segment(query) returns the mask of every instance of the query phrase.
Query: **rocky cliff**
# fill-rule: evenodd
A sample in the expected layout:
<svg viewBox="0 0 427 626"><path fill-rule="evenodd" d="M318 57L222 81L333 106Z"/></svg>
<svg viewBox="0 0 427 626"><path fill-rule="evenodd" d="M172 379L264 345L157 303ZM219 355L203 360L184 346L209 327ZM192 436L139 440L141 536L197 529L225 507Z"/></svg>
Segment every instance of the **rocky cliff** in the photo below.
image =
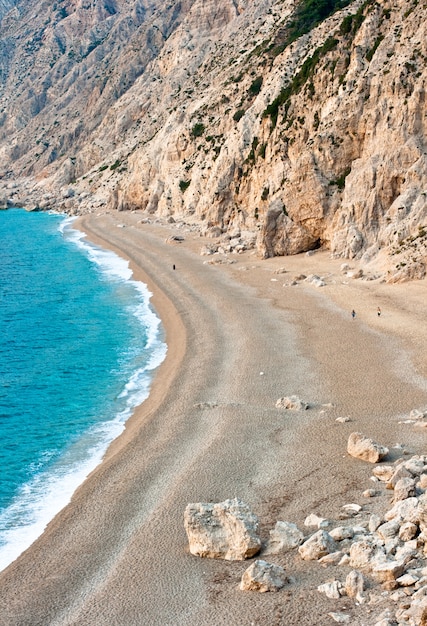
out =
<svg viewBox="0 0 427 626"><path fill-rule="evenodd" d="M154 0L59 0L55 3L5 0L0 2L0 175L14 202L35 203L42 208L57 207L76 213L107 207L123 210L142 209L155 216L196 224L212 237L242 230L254 234L260 256L293 254L319 247L329 248L333 254L386 270L389 281L424 276L427 252L427 218L426 63L427 59L426 4L424 0L354 0L185 0L174 4Z"/></svg>

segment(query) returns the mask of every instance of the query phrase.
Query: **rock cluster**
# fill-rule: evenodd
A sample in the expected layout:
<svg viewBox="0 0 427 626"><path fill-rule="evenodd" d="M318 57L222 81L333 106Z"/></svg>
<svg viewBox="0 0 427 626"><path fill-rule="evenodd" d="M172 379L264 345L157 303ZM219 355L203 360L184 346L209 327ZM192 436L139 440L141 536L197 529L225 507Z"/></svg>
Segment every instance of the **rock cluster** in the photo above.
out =
<svg viewBox="0 0 427 626"><path fill-rule="evenodd" d="M208 233L204 233L202 229L202 234L218 237L217 241L205 245L201 248L200 253L203 256L210 256L216 254L239 254L247 250L251 250L255 248L256 236L254 233L237 231L222 236L220 232L215 231Z"/></svg>
<svg viewBox="0 0 427 626"><path fill-rule="evenodd" d="M332 598L344 595L356 598L359 603L368 602L375 593L376 584L380 584L394 606L394 610L388 609L388 617L372 622L377 626L388 626L403 625L418 626L423 612L427 613L427 494L425 490L427 483L427 455L413 457L406 461L402 460L393 465L378 465L373 470L373 479L393 490L392 507L381 516L373 514L366 520L346 526L336 526L327 533L337 546L335 563L354 568L344 581L335 580L319 586L319 591ZM299 549L318 535L319 531L307 541ZM367 585L372 589L369 595L366 591Z"/></svg>
<svg viewBox="0 0 427 626"><path fill-rule="evenodd" d="M333 600L345 596L354 601L351 610L353 615L359 605L379 605L379 610L369 609L373 616L369 623L373 626L419 626L427 623L427 455L420 455L388 465L380 464L373 467L372 478L380 489L390 490L392 495L390 508L381 515L365 513L363 506L352 503L343 506L339 522L310 514L305 521L305 527L315 527L315 531L306 535L293 523L280 520L270 532L270 540L263 546L262 555L280 555L296 549L301 559L320 563L324 567L339 566L340 573L345 572L341 578L331 578L327 573L325 582L318 586L318 591ZM262 547L257 531L258 523L246 504L238 500L230 500L217 505L209 504L188 505L186 513L186 527L190 542L190 549L193 554L240 560L256 554ZM240 590L277 591L286 584L292 584L283 567L258 559L243 573ZM237 536L251 534L250 549L235 549L242 540L232 536L235 531ZM330 618L339 623L350 623L350 613L330 612ZM195 537L193 529L203 526L202 539ZM364 497L372 497L379 491L369 490ZM213 547L218 540L221 547Z"/></svg>

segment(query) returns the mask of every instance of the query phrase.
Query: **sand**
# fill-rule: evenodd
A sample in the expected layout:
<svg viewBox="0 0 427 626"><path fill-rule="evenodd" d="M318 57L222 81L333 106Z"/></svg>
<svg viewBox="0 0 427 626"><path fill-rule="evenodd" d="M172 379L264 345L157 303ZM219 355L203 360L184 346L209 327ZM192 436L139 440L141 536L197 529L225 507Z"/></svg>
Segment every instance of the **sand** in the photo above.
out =
<svg viewBox="0 0 427 626"><path fill-rule="evenodd" d="M334 623L327 613L344 610L352 616L351 624L370 624L368 606L358 607L345 598L331 601L317 591L317 585L334 577L343 578L349 569L335 567L331 573L316 563L303 563L295 552L268 559L285 567L293 582L281 592L262 594L238 591L238 583L248 563L201 559L190 555L183 523L184 510L188 502L219 501L238 496L260 517L263 540L278 519L295 522L303 529L304 518L311 513L337 519L344 503L362 503L365 512L388 509L388 496L364 499L361 491L370 487L371 466L346 455L347 436L356 429L390 447L391 461L405 454L425 453L425 432L400 422L412 409L427 407L427 372L425 315L427 281L401 285L349 279L340 272L341 261L330 259L327 252L261 261L251 252L228 257L234 263L211 264L217 257L200 256L202 237L171 225L145 224L138 213L113 213L81 218L78 223L93 241L116 251L131 262L135 278L146 282L153 294L152 304L163 321L169 353L156 373L149 398L135 412L122 436L113 443L105 458L33 546L0 574L0 625L69 626L321 625ZM294 393L310 403L310 409L301 413L275 409L276 399ZM326 286L318 288L305 282L289 287L293 277L301 273L325 276ZM170 234L183 234L184 242L166 243ZM335 421L339 416L349 416L348 424Z"/></svg>

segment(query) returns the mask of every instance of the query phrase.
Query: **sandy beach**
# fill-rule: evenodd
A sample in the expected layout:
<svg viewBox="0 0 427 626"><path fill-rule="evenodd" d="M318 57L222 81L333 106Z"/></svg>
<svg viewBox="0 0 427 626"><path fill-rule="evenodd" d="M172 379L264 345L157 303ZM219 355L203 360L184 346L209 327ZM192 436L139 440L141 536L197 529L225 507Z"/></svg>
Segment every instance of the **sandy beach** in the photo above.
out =
<svg viewBox="0 0 427 626"><path fill-rule="evenodd" d="M370 605L356 606L347 598L330 600L316 590L331 575L318 563L303 562L295 551L268 560L284 566L292 580L281 592L261 594L239 591L239 581L248 563L203 559L190 555L183 523L184 510L188 502L216 502L235 497L243 499L259 517L264 541L277 520L292 521L304 530L304 519L311 513L337 520L343 505L354 501L370 512L386 510L390 496L364 499L361 492L371 486L371 466L346 454L348 434L357 430L391 448L389 460L425 452L426 431L401 423L411 410L427 407L426 307L427 281L396 285L347 278L340 269L343 259L331 259L328 252L261 260L251 251L222 260L199 255L204 240L196 233L177 229L174 225L144 224L139 213L114 213L80 218L77 224L93 242L113 250L130 261L135 278L146 283L153 295L152 302L165 330L168 353L153 382L149 398L135 412L122 436L112 444L104 461L75 493L71 502L50 524L43 535L0 575L0 624L6 626L233 626L326 625L334 623L327 613L345 609L352 617L352 624L370 624ZM311 405L305 412L282 411L274 407L278 398L296 394ZM290 285L299 274L324 276L324 288L304 282ZM184 241L167 243L169 235L182 234ZM339 416L349 416L349 423L336 422Z"/></svg>

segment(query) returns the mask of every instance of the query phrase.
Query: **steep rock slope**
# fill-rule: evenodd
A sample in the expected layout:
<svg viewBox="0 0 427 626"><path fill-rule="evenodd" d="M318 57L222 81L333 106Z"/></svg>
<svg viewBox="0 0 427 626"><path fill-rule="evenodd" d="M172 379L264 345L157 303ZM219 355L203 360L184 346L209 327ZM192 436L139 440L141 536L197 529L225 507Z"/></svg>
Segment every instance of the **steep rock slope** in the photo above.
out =
<svg viewBox="0 0 427 626"><path fill-rule="evenodd" d="M356 258L389 268L389 280L425 275L427 228L427 162L425 93L427 49L425 2L416 0L335 2L303 0L196 0L170 4L146 0L61 0L54 4L7 0L0 4L1 86L0 150L3 181L21 180L15 194L46 208L61 199L66 210L81 212L107 205L121 210L141 208L152 214L198 224L213 235L244 230L255 233L260 256L292 254L322 246L343 257Z"/></svg>

